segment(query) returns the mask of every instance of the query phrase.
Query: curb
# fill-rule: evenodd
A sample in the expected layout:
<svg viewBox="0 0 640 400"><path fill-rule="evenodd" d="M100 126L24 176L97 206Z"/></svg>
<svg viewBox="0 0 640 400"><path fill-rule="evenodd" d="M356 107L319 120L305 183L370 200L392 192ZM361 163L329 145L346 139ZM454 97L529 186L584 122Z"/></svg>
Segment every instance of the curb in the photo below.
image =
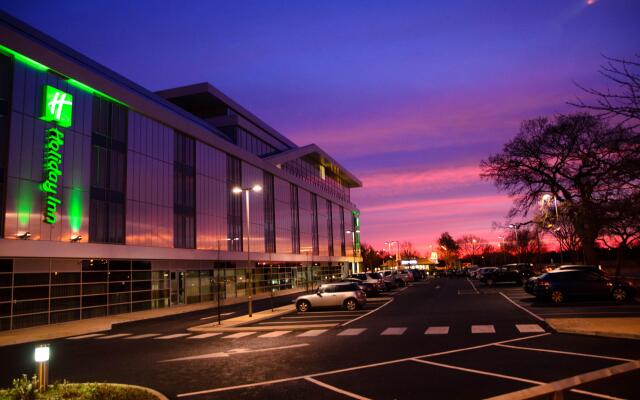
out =
<svg viewBox="0 0 640 400"><path fill-rule="evenodd" d="M160 400L169 400L169 398L160 392L154 389L142 386L136 385L127 384L115 383L103 383L103 384L111 386L121 387L125 387L139 389L147 392L154 396Z"/></svg>

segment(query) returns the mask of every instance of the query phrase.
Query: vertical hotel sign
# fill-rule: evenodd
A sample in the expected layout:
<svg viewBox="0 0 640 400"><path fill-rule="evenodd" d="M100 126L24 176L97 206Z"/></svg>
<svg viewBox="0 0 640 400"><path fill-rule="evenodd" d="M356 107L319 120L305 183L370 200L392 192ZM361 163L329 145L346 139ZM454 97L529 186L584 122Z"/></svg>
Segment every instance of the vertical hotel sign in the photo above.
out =
<svg viewBox="0 0 640 400"><path fill-rule="evenodd" d="M70 94L45 84L43 92L43 103L41 120L54 123L59 127L51 127L46 130L45 145L44 144L43 180L39 187L45 196L44 219L44 223L53 224L57 221L56 211L61 204L61 189L58 183L62 175L61 164L62 166L62 148L64 144L64 133L58 128L66 128L71 126L72 120L72 116L73 96Z"/></svg>

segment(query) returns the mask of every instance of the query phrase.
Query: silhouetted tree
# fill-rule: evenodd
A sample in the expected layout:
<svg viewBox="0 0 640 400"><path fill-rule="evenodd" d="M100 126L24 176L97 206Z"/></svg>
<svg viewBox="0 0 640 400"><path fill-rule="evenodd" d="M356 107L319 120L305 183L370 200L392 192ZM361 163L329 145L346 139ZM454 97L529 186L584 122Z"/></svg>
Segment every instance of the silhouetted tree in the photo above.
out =
<svg viewBox="0 0 640 400"><path fill-rule="evenodd" d="M419 257L419 252L414 248L412 243L408 241L404 241L400 246L400 254L401 258L406 259L414 259Z"/></svg>
<svg viewBox="0 0 640 400"><path fill-rule="evenodd" d="M596 117L586 114L560 115L552 121L546 118L525 121L516 137L503 146L503 151L481 162L481 177L494 182L497 187L515 198L514 205L508 216L527 215L543 194L553 194L563 204L581 242L586 263L597 263L596 240L607 223L610 211L626 198L635 198L640 187L640 134L619 126L612 128Z"/></svg>
<svg viewBox="0 0 640 400"><path fill-rule="evenodd" d="M476 263L478 261L474 258L483 251L482 250L485 241L479 237L471 234L465 234L455 241L459 247L461 257L470 259L472 263Z"/></svg>
<svg viewBox="0 0 640 400"><path fill-rule="evenodd" d="M444 257L442 257L447 265L452 265L457 258L460 249L458 245L451 235L447 232L443 232L440 236L438 240L438 244L442 253Z"/></svg>
<svg viewBox="0 0 640 400"><path fill-rule="evenodd" d="M383 257L379 252L375 250L372 246L362 242L361 247L361 252L363 260L364 267L368 270L372 270L381 266L384 262Z"/></svg>

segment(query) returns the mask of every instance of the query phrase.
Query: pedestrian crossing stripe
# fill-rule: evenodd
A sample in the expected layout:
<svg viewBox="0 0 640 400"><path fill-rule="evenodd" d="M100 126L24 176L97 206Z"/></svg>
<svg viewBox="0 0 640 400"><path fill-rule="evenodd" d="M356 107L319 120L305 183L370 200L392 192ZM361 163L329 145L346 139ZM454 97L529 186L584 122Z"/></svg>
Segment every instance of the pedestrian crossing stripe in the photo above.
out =
<svg viewBox="0 0 640 400"><path fill-rule="evenodd" d="M160 333L147 333L143 334L123 333L112 334L96 333L70 337L65 339L69 340L94 339L102 340L119 339L133 340L150 339L168 340L171 339L183 338L196 340L217 337L224 339L235 339L247 337L260 333L255 331L243 331L226 334L222 332L212 332L196 334L188 333L179 333L164 335ZM541 333L546 332L545 328L537 324L515 324L515 327L519 333ZM381 336L401 336L411 329L407 327L389 327L377 333ZM496 330L495 326L490 324L484 325L471 325L471 334L495 334ZM424 335L448 335L450 332L450 326L430 326L424 331ZM256 337L263 338L275 338L287 335L293 332L292 330L275 330L264 332ZM369 329L365 328L347 328L337 333L336 336L359 336ZM294 335L297 337L316 337L324 334L330 330L327 329L311 329Z"/></svg>

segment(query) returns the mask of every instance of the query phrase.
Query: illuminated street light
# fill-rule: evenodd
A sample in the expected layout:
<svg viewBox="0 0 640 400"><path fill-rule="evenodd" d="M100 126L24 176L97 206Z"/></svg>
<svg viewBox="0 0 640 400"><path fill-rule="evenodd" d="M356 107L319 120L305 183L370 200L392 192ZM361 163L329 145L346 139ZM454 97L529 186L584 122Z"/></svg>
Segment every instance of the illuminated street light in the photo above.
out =
<svg viewBox="0 0 640 400"><path fill-rule="evenodd" d="M559 221L557 203L557 197L554 195L546 193L541 198L541 205L543 206L549 203L553 198L553 202L555 210L555 217L556 215L555 224L556 226L554 230L558 232L560 228L559 225ZM558 234L559 249L560 257L560 263L563 264L563 257L562 242ZM550 223L550 227L554 227Z"/></svg>
<svg viewBox="0 0 640 400"><path fill-rule="evenodd" d="M348 230L345 231L346 234L351 234L352 236L353 257L352 273L356 273L358 272L356 266L356 254L355 241L355 237L356 233L360 233L359 229L354 231Z"/></svg>
<svg viewBox="0 0 640 400"><path fill-rule="evenodd" d="M234 194L238 194L245 193L246 215L246 219L247 255L247 259L248 263L247 268L249 272L249 276L248 283L249 287L248 304L248 311L249 317L252 317L252 312L253 284L252 280L253 270L251 267L250 254L250 211L249 198L250 192L261 192L263 187L258 184L253 185L255 186L244 188L237 186L233 187L231 191Z"/></svg>
<svg viewBox="0 0 640 400"><path fill-rule="evenodd" d="M390 254L391 252L391 246L394 244L396 244L396 269L398 265L400 260L399 251L399 241L395 240L392 241L385 241L384 244L388 246L388 250Z"/></svg>

